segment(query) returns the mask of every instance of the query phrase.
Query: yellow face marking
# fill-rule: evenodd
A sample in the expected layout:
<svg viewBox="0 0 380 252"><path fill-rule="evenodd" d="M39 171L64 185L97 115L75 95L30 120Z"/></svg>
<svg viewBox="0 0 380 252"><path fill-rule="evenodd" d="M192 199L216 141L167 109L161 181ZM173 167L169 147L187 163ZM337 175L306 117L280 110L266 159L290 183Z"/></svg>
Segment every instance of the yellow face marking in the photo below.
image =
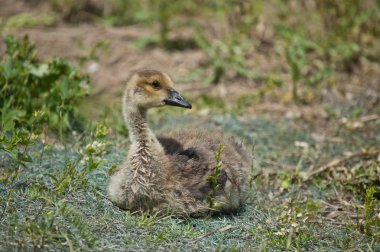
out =
<svg viewBox="0 0 380 252"><path fill-rule="evenodd" d="M144 87L143 87L148 94L149 95L155 95L159 89L156 89L152 86L148 84L149 85L144 85Z"/></svg>
<svg viewBox="0 0 380 252"><path fill-rule="evenodd" d="M149 96L153 96L162 94L161 90L169 90L173 88L174 84L168 75L164 73L159 73L161 74L156 74L148 76L140 76L140 80L137 85L139 87L143 88ZM161 85L157 88L152 85L152 84L155 80Z"/></svg>

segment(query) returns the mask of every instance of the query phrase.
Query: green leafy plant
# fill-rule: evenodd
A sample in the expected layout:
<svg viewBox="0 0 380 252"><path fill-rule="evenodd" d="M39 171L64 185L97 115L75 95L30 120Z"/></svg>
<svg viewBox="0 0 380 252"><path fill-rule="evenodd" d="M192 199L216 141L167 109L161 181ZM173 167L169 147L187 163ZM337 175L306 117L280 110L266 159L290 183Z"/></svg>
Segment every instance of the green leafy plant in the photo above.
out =
<svg viewBox="0 0 380 252"><path fill-rule="evenodd" d="M220 40L212 41L206 38L206 36L199 30L197 35L195 39L198 46L209 56L209 60L206 64L206 66L210 66L212 70L212 74L205 80L206 83L210 83L215 84L219 83L222 77L225 76L227 71L233 71L236 75L251 78L252 74L245 65L244 50L244 46L240 44L233 40L229 40L223 41Z"/></svg>
<svg viewBox="0 0 380 252"><path fill-rule="evenodd" d="M59 193L71 192L71 191L79 189L86 186L88 182L88 176L95 170L104 162L102 157L105 153L107 149L108 145L106 138L108 134L108 129L105 125L100 123L96 125L96 126L92 132L88 143L83 147L81 147L78 151L80 155L76 159L72 160L67 160L64 169L60 173L56 174L47 174L52 180L53 190Z"/></svg>
<svg viewBox="0 0 380 252"><path fill-rule="evenodd" d="M96 42L94 46L89 47L85 47L85 46L81 44L80 46L84 51L83 55L79 58L80 65L82 65L87 62L90 61L99 61L99 54L102 53L109 53L109 49L111 42L108 40L101 40L97 42Z"/></svg>
<svg viewBox="0 0 380 252"><path fill-rule="evenodd" d="M3 25L0 19L0 28L7 29L15 29L28 28L40 26L53 26L56 22L57 21L55 16L50 14L33 15L29 13L22 13L10 17L3 22Z"/></svg>
<svg viewBox="0 0 380 252"><path fill-rule="evenodd" d="M380 229L379 231L380 223L380 218L379 214L380 206L379 200L375 198L375 192L379 192L380 188L378 187L372 186L367 189L365 194L364 211L364 230L365 234L380 238Z"/></svg>
<svg viewBox="0 0 380 252"><path fill-rule="evenodd" d="M21 171L26 167L27 163L32 162L32 158L29 154L29 149L36 143L36 139L38 132L31 133L25 130L16 130L14 131L5 133L4 131L0 131L0 156L1 160L0 179L0 188L4 185L6 189L6 193L0 195L0 221L4 218L9 201L13 192L14 192L16 180L19 176Z"/></svg>
<svg viewBox="0 0 380 252"><path fill-rule="evenodd" d="M339 38L343 40L349 40L355 42L361 42L362 35L366 33L372 34L374 35L379 34L379 28L375 25L380 19L379 11L380 5L378 1L365 2L358 0L349 0L340 3L333 1L324 0L316 2L316 10L320 16L320 18L326 33L329 37L329 40Z"/></svg>
<svg viewBox="0 0 380 252"><path fill-rule="evenodd" d="M211 9L216 9L215 13L220 13L223 18L223 21L227 21L224 27L226 27L216 39L209 38L205 33L203 28L197 28L195 40L197 45L208 55L209 59L206 65L212 69L212 74L206 79L206 83L216 84L220 82L221 78L231 73L236 76L247 78L254 78L255 74L247 67L246 60L246 56L252 49L252 28L258 21L259 14L263 3L262 1L248 1L242 2L231 0L226 1L212 2L207 6Z"/></svg>
<svg viewBox="0 0 380 252"><path fill-rule="evenodd" d="M77 106L81 100L87 93L89 81L87 77L80 74L79 70L63 60L57 58L44 63L37 60L35 47L26 36L19 40L11 36L7 36L4 40L6 47L6 51L7 57L2 57L0 64L0 82L2 83L0 95L0 105L1 111L0 118L3 129L13 128L13 124L17 128L23 126L27 128L31 127L31 119L34 113L38 113L42 114L40 123L50 129L57 132L63 132L73 128L80 129L81 121L78 113Z"/></svg>
<svg viewBox="0 0 380 252"><path fill-rule="evenodd" d="M301 84L306 88L311 85L315 87L317 85L327 78L332 73L332 69L327 65L318 66L314 61L312 53L314 53L314 58L320 56L322 53L322 48L316 43L308 39L286 26L279 25L274 28L284 37L287 44L284 51L285 56L292 82L292 86L291 91L293 100L298 102L302 100L299 94L299 88Z"/></svg>
<svg viewBox="0 0 380 252"><path fill-rule="evenodd" d="M224 149L224 145L220 144L216 153L215 154L215 158L216 162L215 167L214 174L210 176L209 177L210 184L212 188L212 192L210 194L207 198L207 200L210 206L210 208L214 208L218 206L220 203L216 201L215 196L217 192L221 190L221 186L222 186L218 181L220 176L222 172L221 167L222 169L221 153L222 153Z"/></svg>
<svg viewBox="0 0 380 252"><path fill-rule="evenodd" d="M67 22L77 23L83 21L93 21L100 17L107 12L106 10L113 6L109 5L111 1L103 1L81 0L54 0L50 1L50 6L55 13Z"/></svg>
<svg viewBox="0 0 380 252"><path fill-rule="evenodd" d="M187 47L193 47L194 45L191 40L174 39L169 37L169 34L172 29L181 26L185 26L180 22L173 22L174 19L179 20L181 15L185 13L188 14L194 12L196 5L193 1L182 1L174 0L176 1L163 0L159 1L149 0L144 2L125 0L116 0L114 3L114 9L113 14L104 18L105 23L113 25L122 25L136 23L147 25L158 24L158 32L154 35L138 39L134 43L135 46L141 48L149 46L158 46L168 50L177 49L183 49Z"/></svg>

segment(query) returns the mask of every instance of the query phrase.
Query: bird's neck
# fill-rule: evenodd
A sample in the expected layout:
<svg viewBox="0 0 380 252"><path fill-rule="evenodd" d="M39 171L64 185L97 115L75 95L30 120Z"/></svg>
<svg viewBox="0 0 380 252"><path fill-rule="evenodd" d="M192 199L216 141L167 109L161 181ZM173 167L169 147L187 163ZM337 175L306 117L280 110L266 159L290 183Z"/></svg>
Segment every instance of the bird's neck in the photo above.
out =
<svg viewBox="0 0 380 252"><path fill-rule="evenodd" d="M143 142L152 141L152 137L155 141L155 137L153 133L150 129L146 118L147 111L145 108L141 108L132 106L125 106L124 110L124 114L125 120L128 126L130 139L133 144L137 144Z"/></svg>
<svg viewBox="0 0 380 252"><path fill-rule="evenodd" d="M129 162L135 166L133 167L149 167L153 169L151 171L161 172L163 176L165 174L162 169L168 161L164 149L153 133L150 129L146 119L146 115L147 113L146 109L137 108L125 106L124 110L124 116L129 128L129 132L130 138L132 144L128 156Z"/></svg>

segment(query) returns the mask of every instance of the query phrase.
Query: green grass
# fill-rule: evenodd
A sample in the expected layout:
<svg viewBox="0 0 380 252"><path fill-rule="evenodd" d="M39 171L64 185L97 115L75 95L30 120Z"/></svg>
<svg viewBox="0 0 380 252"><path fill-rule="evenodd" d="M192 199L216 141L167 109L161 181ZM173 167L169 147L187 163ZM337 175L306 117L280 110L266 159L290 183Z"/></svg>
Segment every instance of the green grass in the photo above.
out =
<svg viewBox="0 0 380 252"><path fill-rule="evenodd" d="M310 136L311 126L306 123L283 120L277 121L262 117L240 119L234 116L211 116L203 126L211 130L220 129L245 139L249 145L254 144L256 161L252 171L254 175L271 170L270 181L266 182L264 176L260 175L253 179L249 202L236 215L218 216L201 219L182 219L171 216L158 217L153 214L133 214L120 210L109 201L106 191L108 172L113 166L121 163L126 155L127 147L114 138L107 138L108 153L104 155L102 165L84 177L77 177L79 171L86 169L86 164L80 162L74 168L77 172L67 174L71 179L68 185L59 186L53 177L58 178L80 155L78 150L83 149L80 144L69 145L65 148L48 147L41 156L44 145L38 144L29 151L33 161L23 168L16 180L9 201L0 204L5 211L0 220L0 250L32 249L41 250L112 250L116 251L133 250L203 250L263 250L278 251L285 250L328 251L366 249L370 247L374 250L380 246L373 241L376 237L359 232L359 228L348 221L335 224L325 218L322 210L322 201L328 201L339 187L339 183L329 180L323 176L304 183L300 180L296 181L294 167L302 161L298 172L307 171L309 163L321 163L348 150L353 151L359 146L376 146L376 139L371 140L361 133L354 137L344 130L338 134L351 144L331 143L312 151L318 152L311 155L306 154L303 150L294 146L294 141L303 141L315 146ZM161 118L158 125L153 119L153 128L160 132L173 128L171 121L178 122L176 127L196 125L194 118L174 115ZM3 197L9 189L6 184L0 183L0 193ZM281 185L289 176L293 176L285 190ZM356 195L357 202L361 202L360 195ZM267 163L272 160L278 165Z"/></svg>

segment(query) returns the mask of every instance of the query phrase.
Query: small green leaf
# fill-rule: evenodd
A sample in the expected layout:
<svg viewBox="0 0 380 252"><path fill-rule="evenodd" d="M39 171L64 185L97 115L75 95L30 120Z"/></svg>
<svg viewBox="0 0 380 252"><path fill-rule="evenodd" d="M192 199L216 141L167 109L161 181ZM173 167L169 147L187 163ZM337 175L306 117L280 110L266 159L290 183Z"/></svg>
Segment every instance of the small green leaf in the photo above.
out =
<svg viewBox="0 0 380 252"><path fill-rule="evenodd" d="M210 176L209 179L212 185L216 185L217 184L217 180L214 176Z"/></svg>
<svg viewBox="0 0 380 252"><path fill-rule="evenodd" d="M291 182L291 179L289 178L285 178L281 183L281 187L284 189L286 189L290 186Z"/></svg>
<svg viewBox="0 0 380 252"><path fill-rule="evenodd" d="M32 159L30 155L21 153L18 153L18 157L17 155L18 160L25 162L32 162Z"/></svg>
<svg viewBox="0 0 380 252"><path fill-rule="evenodd" d="M37 67L35 67L33 66L30 71L31 74L36 76L38 77L42 77L46 75L49 71L49 66L46 64L42 64Z"/></svg>

